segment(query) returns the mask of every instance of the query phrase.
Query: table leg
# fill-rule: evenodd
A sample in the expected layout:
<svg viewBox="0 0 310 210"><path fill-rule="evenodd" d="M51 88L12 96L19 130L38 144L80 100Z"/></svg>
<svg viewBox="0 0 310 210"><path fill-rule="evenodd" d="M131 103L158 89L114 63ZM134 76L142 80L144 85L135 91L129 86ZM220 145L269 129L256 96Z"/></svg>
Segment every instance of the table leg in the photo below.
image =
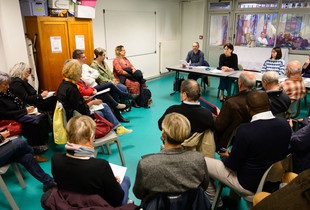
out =
<svg viewBox="0 0 310 210"><path fill-rule="evenodd" d="M175 81L178 81L179 77L179 71L176 71L175 77ZM176 90L172 93L170 93L170 95L174 95L177 91Z"/></svg>

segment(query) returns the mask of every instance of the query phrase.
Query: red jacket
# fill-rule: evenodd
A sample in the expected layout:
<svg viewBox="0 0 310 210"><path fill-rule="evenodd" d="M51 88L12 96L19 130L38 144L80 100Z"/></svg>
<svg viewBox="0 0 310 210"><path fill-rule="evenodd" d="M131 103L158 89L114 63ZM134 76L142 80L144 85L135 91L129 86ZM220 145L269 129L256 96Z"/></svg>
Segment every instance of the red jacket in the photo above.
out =
<svg viewBox="0 0 310 210"><path fill-rule="evenodd" d="M82 96L91 96L93 91L96 89L86 84L84 81L80 80L81 81L77 81L77 85L79 86L79 92L80 92Z"/></svg>

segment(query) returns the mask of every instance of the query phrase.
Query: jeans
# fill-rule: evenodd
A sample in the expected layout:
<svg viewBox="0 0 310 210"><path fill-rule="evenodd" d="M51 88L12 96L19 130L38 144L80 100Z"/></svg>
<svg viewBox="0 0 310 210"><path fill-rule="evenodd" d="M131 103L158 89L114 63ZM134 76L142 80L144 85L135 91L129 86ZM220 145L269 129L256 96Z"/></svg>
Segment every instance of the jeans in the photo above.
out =
<svg viewBox="0 0 310 210"><path fill-rule="evenodd" d="M124 85L119 83L116 85L110 82L108 82L101 85L98 85L94 87L98 92L108 88L112 89L110 90L110 94L118 103L119 101L119 96L124 97L128 97L127 87Z"/></svg>
<svg viewBox="0 0 310 210"><path fill-rule="evenodd" d="M51 176L45 173L33 157L33 149L28 145L26 141L21 138L16 138L10 142L5 144L0 147L0 166L2 166L7 163L10 162L17 162L23 165L31 175L44 184L48 183L53 180Z"/></svg>
<svg viewBox="0 0 310 210"><path fill-rule="evenodd" d="M220 80L219 86L218 89L221 90L226 90L227 92L229 84L229 80L230 79L221 77Z"/></svg>
<svg viewBox="0 0 310 210"><path fill-rule="evenodd" d="M113 129L114 129L121 125L120 124L119 122L113 113L110 108L106 103L102 103L102 104L104 107L105 108L100 110L94 111L102 117L109 121L109 122L113 124Z"/></svg>
<svg viewBox="0 0 310 210"><path fill-rule="evenodd" d="M131 185L130 180L128 176L124 176L124 178L121 184L120 183L122 190L123 188L124 193L124 197L122 202L122 206L123 205L127 204L128 200L129 191L130 185Z"/></svg>

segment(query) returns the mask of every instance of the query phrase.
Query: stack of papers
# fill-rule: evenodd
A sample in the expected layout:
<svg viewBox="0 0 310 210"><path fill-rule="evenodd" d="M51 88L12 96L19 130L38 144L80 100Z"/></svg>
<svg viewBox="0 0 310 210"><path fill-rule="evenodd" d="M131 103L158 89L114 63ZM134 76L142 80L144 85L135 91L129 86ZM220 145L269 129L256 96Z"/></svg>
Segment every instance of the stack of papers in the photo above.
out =
<svg viewBox="0 0 310 210"><path fill-rule="evenodd" d="M43 98L44 100L48 98L49 98L55 94L55 91L51 91L49 92L48 92L47 96Z"/></svg>
<svg viewBox="0 0 310 210"><path fill-rule="evenodd" d="M89 108L91 112L93 112L99 110L104 109L104 107L101 103L100 105L93 105Z"/></svg>
<svg viewBox="0 0 310 210"><path fill-rule="evenodd" d="M121 184L123 180L127 169L126 167L120 166L115 164L109 163L114 175L115 176L119 177L120 181Z"/></svg>
<svg viewBox="0 0 310 210"><path fill-rule="evenodd" d="M37 108L34 108L33 112L27 114L32 115L37 115L41 113L39 113Z"/></svg>

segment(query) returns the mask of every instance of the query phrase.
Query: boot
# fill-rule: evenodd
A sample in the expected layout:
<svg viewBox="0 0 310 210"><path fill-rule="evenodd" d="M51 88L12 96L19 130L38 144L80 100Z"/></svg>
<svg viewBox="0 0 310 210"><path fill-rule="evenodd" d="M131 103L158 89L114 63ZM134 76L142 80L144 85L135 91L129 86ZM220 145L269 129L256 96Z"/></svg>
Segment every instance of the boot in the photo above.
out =
<svg viewBox="0 0 310 210"><path fill-rule="evenodd" d="M140 107L135 100L131 100L133 101L131 103L132 107L139 108L140 108Z"/></svg>
<svg viewBox="0 0 310 210"><path fill-rule="evenodd" d="M124 118L123 117L120 113L119 111L115 111L114 116L115 114L115 116L118 120L119 122L128 123L131 121Z"/></svg>

